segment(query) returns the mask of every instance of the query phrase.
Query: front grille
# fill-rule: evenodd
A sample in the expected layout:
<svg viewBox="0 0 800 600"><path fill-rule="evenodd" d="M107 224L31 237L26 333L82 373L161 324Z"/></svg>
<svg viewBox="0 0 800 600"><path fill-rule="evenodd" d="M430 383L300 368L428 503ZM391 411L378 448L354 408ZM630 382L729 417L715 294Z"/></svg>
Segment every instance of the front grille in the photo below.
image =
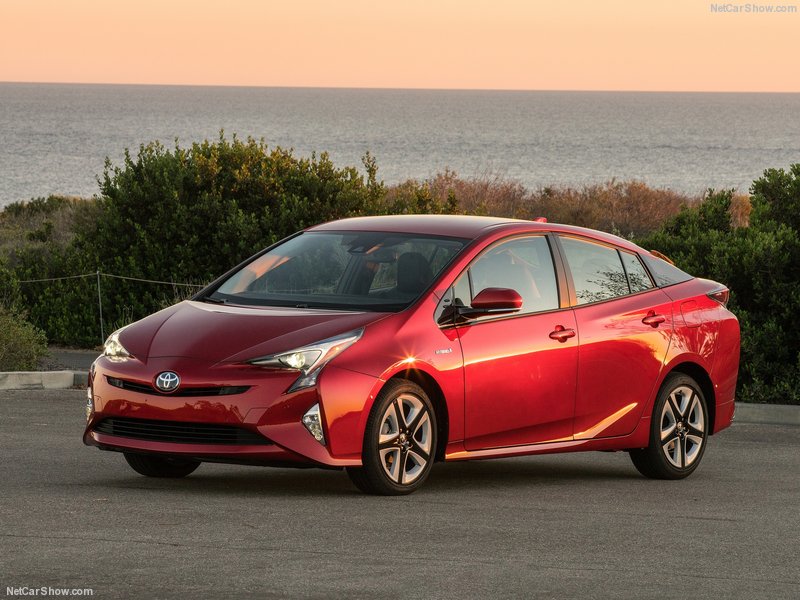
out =
<svg viewBox="0 0 800 600"><path fill-rule="evenodd" d="M236 426L198 423L152 420L117 417L104 419L95 426L94 430L99 433L141 440L159 442L197 444L258 445L271 444L270 440L253 431Z"/></svg>
<svg viewBox="0 0 800 600"><path fill-rule="evenodd" d="M214 386L192 387L179 387L177 391L170 393L164 393L149 384L131 381L108 376L106 378L109 384L118 388L139 393L150 394L154 394L162 396L187 397L212 396L220 396L241 394L249 390L251 386Z"/></svg>

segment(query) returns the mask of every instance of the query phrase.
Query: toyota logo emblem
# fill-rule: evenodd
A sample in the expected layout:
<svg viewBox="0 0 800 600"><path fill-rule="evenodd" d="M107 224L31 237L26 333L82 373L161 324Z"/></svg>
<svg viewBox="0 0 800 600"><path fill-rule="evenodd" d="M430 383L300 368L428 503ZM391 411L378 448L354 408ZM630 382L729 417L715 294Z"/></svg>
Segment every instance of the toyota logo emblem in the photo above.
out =
<svg viewBox="0 0 800 600"><path fill-rule="evenodd" d="M169 371L160 373L156 378L155 383L156 388L161 391L166 393L173 392L177 389L180 383L180 378L175 372Z"/></svg>

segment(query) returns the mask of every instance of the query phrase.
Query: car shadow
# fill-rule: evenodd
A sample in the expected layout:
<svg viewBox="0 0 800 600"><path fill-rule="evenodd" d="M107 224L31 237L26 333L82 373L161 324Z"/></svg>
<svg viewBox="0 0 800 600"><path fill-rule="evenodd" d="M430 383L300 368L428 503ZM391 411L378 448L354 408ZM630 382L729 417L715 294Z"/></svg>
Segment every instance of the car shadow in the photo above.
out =
<svg viewBox="0 0 800 600"><path fill-rule="evenodd" d="M196 492L197 494L236 497L293 496L297 497L310 496L340 496L345 494L358 493L343 471L316 469L292 469L260 467L237 468L233 466L229 472L218 470L204 472L204 464L194 474L182 479L150 478L141 476L132 472L121 477L103 480L98 477L93 480L93 484L110 489L152 491L183 494Z"/></svg>
<svg viewBox="0 0 800 600"><path fill-rule="evenodd" d="M96 472L91 481L83 484L113 489L153 491L185 494L195 492L206 495L245 497L283 496L308 497L362 495L352 484L343 470L220 466L202 465L195 473L183 479L169 479L147 478L131 472L105 479ZM428 480L420 491L439 492L486 488L526 488L545 485L571 485L603 481L619 481L642 478L629 462L609 461L601 465L595 460L583 462L577 461L527 459L503 459L487 461L471 461L436 464Z"/></svg>
<svg viewBox="0 0 800 600"><path fill-rule="evenodd" d="M567 463L563 458L559 461L530 459L523 460L509 459L478 461L469 461L436 465L426 486L456 488L473 486L524 487L546 484L569 484L598 481L613 481L642 478L628 460L621 464L616 461L598 464L596 460L580 462L579 458Z"/></svg>

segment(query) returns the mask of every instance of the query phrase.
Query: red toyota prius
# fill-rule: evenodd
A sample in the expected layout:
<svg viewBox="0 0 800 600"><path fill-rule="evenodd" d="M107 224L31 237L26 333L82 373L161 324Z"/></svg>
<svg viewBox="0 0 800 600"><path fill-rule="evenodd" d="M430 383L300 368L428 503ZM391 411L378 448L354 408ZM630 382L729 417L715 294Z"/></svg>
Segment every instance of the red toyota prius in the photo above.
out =
<svg viewBox="0 0 800 600"><path fill-rule="evenodd" d="M405 494L420 488L435 462L589 450L627 450L635 467L648 478L685 478L698 467L711 435L729 426L733 418L740 343L738 320L726 307L729 291L719 283L693 277L624 239L593 230L554 224L486 217L409 215L345 219L309 228L271 246L219 278L192 298L112 333L91 370L84 443L121 453L135 471L150 477L184 477L204 462L344 468L358 489L377 494Z"/></svg>

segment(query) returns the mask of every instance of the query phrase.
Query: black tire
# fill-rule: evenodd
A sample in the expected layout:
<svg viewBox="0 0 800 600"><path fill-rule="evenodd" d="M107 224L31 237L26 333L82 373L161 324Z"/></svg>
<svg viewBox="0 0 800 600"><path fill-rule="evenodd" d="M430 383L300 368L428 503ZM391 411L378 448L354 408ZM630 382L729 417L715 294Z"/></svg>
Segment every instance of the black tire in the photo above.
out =
<svg viewBox="0 0 800 600"><path fill-rule="evenodd" d="M196 470L201 463L195 460L131 453L124 453L125 458L128 463L134 470L140 474L148 477L169 478L181 478L187 476Z"/></svg>
<svg viewBox="0 0 800 600"><path fill-rule="evenodd" d="M366 426L362 455L363 467L347 467L347 472L352 482L363 492L378 495L401 495L408 494L418 489L428 477L436 454L437 432L436 416L429 398L421 387L407 380L395 379L388 382L381 391L375 401Z"/></svg>
<svg viewBox="0 0 800 600"><path fill-rule="evenodd" d="M629 451L633 464L642 475L655 479L681 479L690 475L700 463L708 441L710 426L706 401L700 387L693 378L681 373L671 373L665 380L660 389L654 406L651 420L650 441L648 447Z"/></svg>

